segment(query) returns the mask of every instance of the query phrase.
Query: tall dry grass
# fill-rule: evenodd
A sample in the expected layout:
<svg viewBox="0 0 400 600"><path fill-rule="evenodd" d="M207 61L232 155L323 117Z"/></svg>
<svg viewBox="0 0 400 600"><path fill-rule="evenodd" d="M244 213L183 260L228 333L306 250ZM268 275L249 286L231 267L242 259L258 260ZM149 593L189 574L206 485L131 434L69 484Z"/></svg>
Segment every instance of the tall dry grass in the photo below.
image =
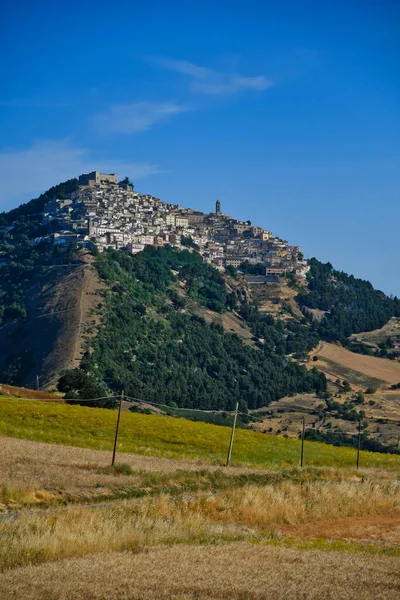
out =
<svg viewBox="0 0 400 600"><path fill-rule="evenodd" d="M226 523L240 523L246 526L261 529L277 524L299 524L317 520L351 517L394 514L400 507L400 491L395 484L383 485L372 483L344 482L318 482L299 484L284 482L275 486L251 486L241 489L236 488L227 494L211 496L199 495L189 503L190 509L195 512L199 510L214 520Z"/></svg>
<svg viewBox="0 0 400 600"><path fill-rule="evenodd" d="M279 524L294 524L326 519L372 515L395 515L400 507L400 489L394 485L370 484L325 481L301 485L287 482L265 486L248 486L216 493L198 492L177 497L166 495L134 501L128 501L98 509L71 508L50 512L26 512L14 521L0 521L0 568L4 570L20 565L37 563L69 557L78 557L97 552L132 550L159 544L200 543L221 540L243 539L252 534L270 529Z"/></svg>

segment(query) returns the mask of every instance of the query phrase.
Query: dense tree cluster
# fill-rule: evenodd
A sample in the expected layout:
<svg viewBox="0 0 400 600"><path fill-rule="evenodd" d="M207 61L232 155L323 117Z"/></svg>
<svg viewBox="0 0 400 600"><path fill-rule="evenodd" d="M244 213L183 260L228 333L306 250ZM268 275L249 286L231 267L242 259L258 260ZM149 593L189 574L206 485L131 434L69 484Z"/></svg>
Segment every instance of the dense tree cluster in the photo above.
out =
<svg viewBox="0 0 400 600"><path fill-rule="evenodd" d="M251 264L250 262L246 260L240 265L240 269L243 273L251 275L265 275L266 273L266 269L264 264L262 263Z"/></svg>
<svg viewBox="0 0 400 600"><path fill-rule="evenodd" d="M93 375L87 373L81 369L77 368L66 371L60 378L58 384L58 389L65 394L65 398L69 400L79 399L79 403L89 405L85 400L90 400L90 406L109 408L113 408L117 405L117 401L102 383L96 380Z"/></svg>
<svg viewBox="0 0 400 600"><path fill-rule="evenodd" d="M260 312L256 307L247 303L243 303L238 310L239 314L249 325L252 332L257 339L261 339L265 350L270 352L274 352L280 355L292 354L304 356L319 343L319 339L318 333L304 323L300 323L295 320L284 321L280 320L276 320L270 315Z"/></svg>
<svg viewBox="0 0 400 600"><path fill-rule="evenodd" d="M310 260L311 269L308 275L308 290L300 292L296 299L304 309L317 309L325 311L325 315L317 325L319 335L325 340L346 342L346 338L352 334L377 329L383 326L392 316L400 316L400 300L396 298L390 298L383 293L374 289L371 283L339 271L334 270L330 263L323 264L314 258Z"/></svg>
<svg viewBox="0 0 400 600"><path fill-rule="evenodd" d="M309 371L267 344L262 350L246 346L236 334L225 333L219 324L207 325L202 318L183 310L176 310L174 303L178 289L183 285L187 294L215 310L226 310L232 301L221 276L215 269L203 263L197 254L169 249L149 249L135 256L111 250L102 253L97 259L99 273L107 282L111 290L106 296L107 307L103 325L82 362L82 368L93 373L114 390L123 389L129 396L190 408L231 410L239 398L242 409L262 407L286 395L301 392L322 391L326 389L326 378L315 369ZM276 331L277 343L285 338L279 327Z"/></svg>

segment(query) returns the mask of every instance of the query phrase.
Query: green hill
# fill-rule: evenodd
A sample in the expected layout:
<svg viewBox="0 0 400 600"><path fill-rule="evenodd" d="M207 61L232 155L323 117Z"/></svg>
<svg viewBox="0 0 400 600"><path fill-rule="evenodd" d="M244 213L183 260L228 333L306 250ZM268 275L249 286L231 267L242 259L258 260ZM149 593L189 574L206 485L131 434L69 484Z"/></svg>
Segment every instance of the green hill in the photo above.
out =
<svg viewBox="0 0 400 600"><path fill-rule="evenodd" d="M326 388L326 379L316 369L309 371L288 356L295 346L307 343L309 330L305 325L290 326L260 313L243 302L236 292L228 290L223 277L211 266L205 264L197 253L164 248L159 249L149 248L135 256L119 251L107 250L97 257L97 268L108 289L104 296L103 321L96 337L89 340L81 367L114 390L124 389L127 395L181 407L224 410L234 408L236 401L240 399L242 411L268 405L272 401L297 392L323 392ZM227 311L243 312L244 317L248 314L250 327L254 326L256 335L264 337L258 348L247 344L235 334L227 333L217 321L209 324L195 313L198 305L202 305L218 314Z"/></svg>
<svg viewBox="0 0 400 600"><path fill-rule="evenodd" d="M74 366L80 369L66 374L61 386L69 397L81 398L106 395L124 390L127 395L177 408L231 411L238 400L243 413L298 394L311 394L326 403L333 396L340 398L345 389L341 382L329 385L322 370L318 370L318 358L307 367L301 364L322 339L334 340L347 345L350 334L378 328L393 316L400 315L400 301L374 289L371 284L335 270L311 258L307 282L300 285L292 272L286 279L284 288L291 292L286 301L277 301L278 311L264 312L257 295L241 274L231 267L223 274L202 259L186 238L187 250L149 247L137 254L109 249L93 256L71 245L63 248L51 243L51 234L58 224L42 225L40 212L45 203L55 197L63 197L77 188L77 179L72 179L49 190L36 199L0 217L0 382L31 387L39 374L41 384L50 389L55 387L63 371ZM379 348L379 354L394 359L386 342L385 348ZM351 349L364 350L359 343ZM369 397L369 406L377 402Z"/></svg>

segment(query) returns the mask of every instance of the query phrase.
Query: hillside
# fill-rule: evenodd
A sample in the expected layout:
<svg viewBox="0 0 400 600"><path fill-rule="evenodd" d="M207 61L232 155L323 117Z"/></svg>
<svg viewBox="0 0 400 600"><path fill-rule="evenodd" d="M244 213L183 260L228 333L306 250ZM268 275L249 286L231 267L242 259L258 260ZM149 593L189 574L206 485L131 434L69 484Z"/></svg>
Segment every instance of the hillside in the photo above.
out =
<svg viewBox="0 0 400 600"><path fill-rule="evenodd" d="M148 400L190 408L232 410L238 398L243 410L265 406L271 401L297 391L324 391L326 379L315 371L310 372L286 356L298 348L313 344L309 339L309 329L298 324L285 325L259 312L238 297L236 292L228 290L224 280L216 270L205 264L196 253L182 252L171 249L154 249L149 248L134 257L116 251L108 250L99 255L96 262L100 275L111 290L105 297L106 308L103 321L96 338L89 343L82 364L83 369L94 373L112 389L124 389L128 395ZM230 310L242 319L257 338L259 347L251 347L234 333L226 332L218 320L218 314L223 314ZM216 318L209 324L190 309L190 303L195 303L215 313Z"/></svg>
<svg viewBox="0 0 400 600"><path fill-rule="evenodd" d="M391 318L400 316L400 300L396 298L390 298L381 292L374 289L370 282L358 279L351 275L335 270L330 263L323 264L313 257L309 262L308 285L306 289L300 291L297 300L306 312L310 309L321 311L316 322L316 328L323 339L330 341L339 341L347 344L347 338L353 334L379 329L387 323Z"/></svg>
<svg viewBox="0 0 400 600"><path fill-rule="evenodd" d="M53 188L31 202L0 217L0 382L33 387L39 374L41 387L55 389L63 372L68 372L62 390L72 397L99 397L124 390L126 395L145 401L189 409L232 411L239 400L241 413L273 407L252 423L255 427L297 437L302 417L303 398L313 423L328 433L331 426L337 435L348 430L348 423L364 418L364 429L392 445L396 443L395 425L398 415L399 392L388 389L400 382L396 332L400 302L374 289L372 285L311 258L307 267L298 249L277 238L269 239L271 233L223 215L208 215L172 206L174 213L158 199L118 186L81 187L76 178ZM155 222L172 218L186 228L190 217L212 231L215 239L231 235L227 248L234 244L259 251L290 266L281 276L263 277L267 263L243 263L243 273L230 265L210 262L218 242L207 243L202 249L194 240L200 231L192 228L194 238L181 236L181 242L167 243L158 235L138 252L132 247L115 250L120 238L106 242L100 233L102 252L98 253L92 240L76 243L83 237L71 232L87 227L87 204L93 209L96 193L100 195L103 214L109 198L117 210L131 202L147 216L152 206ZM52 203L62 207L59 216L42 212ZM59 233L61 227L71 227L69 231ZM78 201L57 199L75 197ZM360 397L369 388L368 397ZM345 409L335 406L343 402Z"/></svg>
<svg viewBox="0 0 400 600"><path fill-rule="evenodd" d="M100 299L99 292L101 284L93 265L93 259L89 254L81 252L74 260L73 267L67 264L49 265L34 274L24 290L24 307L26 311L26 319L7 320L0 329L0 348L4 349L0 354L0 363L1 381L16 384L21 384L33 387L39 374L41 387L56 387L61 371L79 366L83 336L91 318L91 312Z"/></svg>

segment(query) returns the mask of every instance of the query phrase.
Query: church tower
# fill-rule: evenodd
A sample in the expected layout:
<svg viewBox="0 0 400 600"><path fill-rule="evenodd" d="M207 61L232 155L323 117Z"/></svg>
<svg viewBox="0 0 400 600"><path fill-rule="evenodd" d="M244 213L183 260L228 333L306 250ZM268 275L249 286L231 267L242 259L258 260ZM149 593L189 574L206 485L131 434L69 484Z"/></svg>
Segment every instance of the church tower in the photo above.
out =
<svg viewBox="0 0 400 600"><path fill-rule="evenodd" d="M217 200L216 203L216 210L215 212L216 216L219 216L221 212L221 204L219 200Z"/></svg>

